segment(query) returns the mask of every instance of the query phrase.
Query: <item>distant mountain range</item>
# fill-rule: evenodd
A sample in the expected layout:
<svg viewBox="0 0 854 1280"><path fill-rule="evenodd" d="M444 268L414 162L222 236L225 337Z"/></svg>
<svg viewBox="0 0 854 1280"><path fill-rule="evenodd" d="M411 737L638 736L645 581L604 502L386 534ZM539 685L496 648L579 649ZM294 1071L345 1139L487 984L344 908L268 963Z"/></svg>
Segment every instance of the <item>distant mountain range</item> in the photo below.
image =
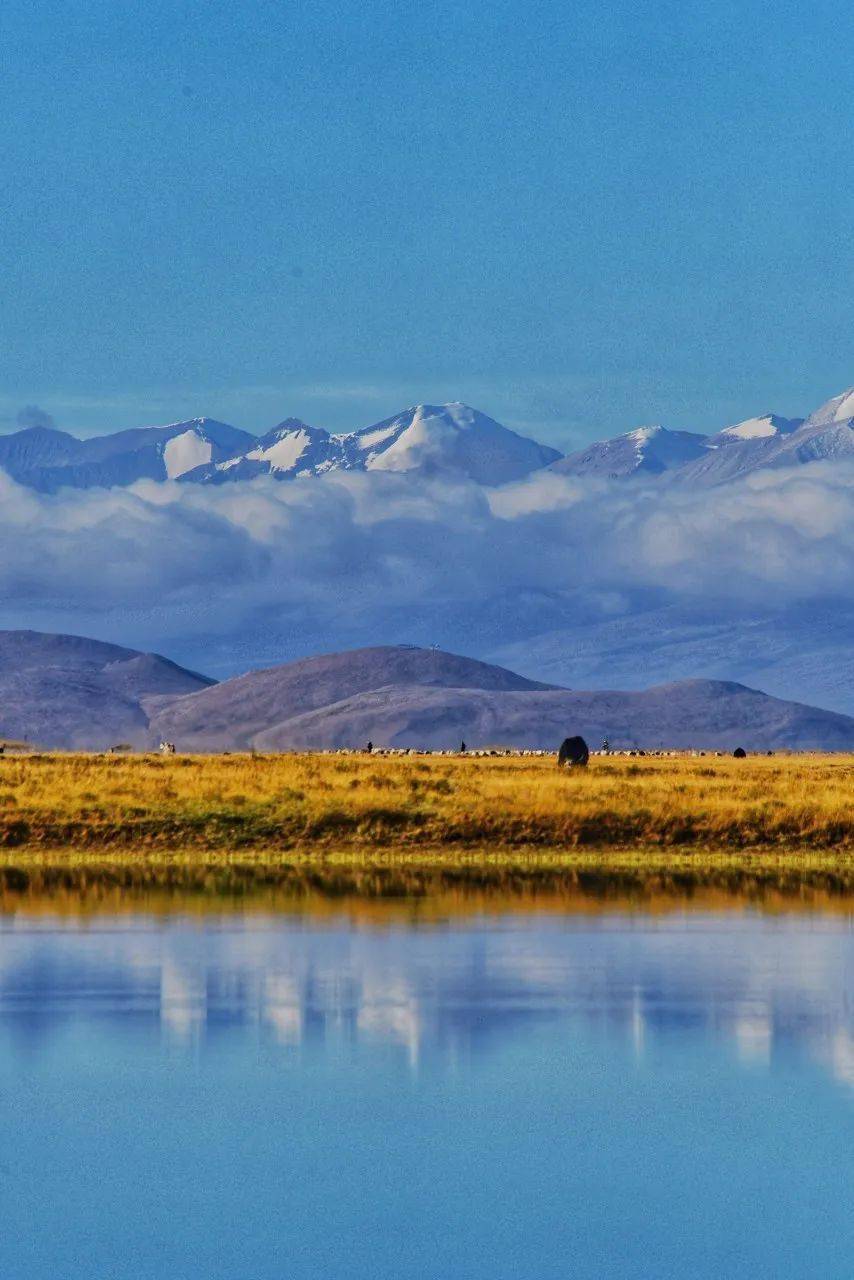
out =
<svg viewBox="0 0 854 1280"><path fill-rule="evenodd" d="M799 466L814 461L854 457L854 387L832 398L805 419L783 417L770 413L729 426L712 435L670 430L660 425L649 426L593 444L552 464L552 469L565 475L588 475L617 479L666 475L670 481L692 486L712 486L731 481L762 469Z"/></svg>
<svg viewBox="0 0 854 1280"><path fill-rule="evenodd" d="M395 471L463 478L488 486L502 485L547 467L561 474L616 479L662 477L691 486L718 485L768 467L798 466L817 460L854 456L854 391L852 387L828 401L804 420L767 413L707 434L653 425L599 441L563 458L559 451L515 433L477 410L458 402L441 405L417 405L360 430L338 435L289 417L260 438L206 416L163 426L143 427L83 440L41 425L0 437L0 467L20 483L46 493L66 486L78 488L124 486L143 479L219 485L266 475L285 480L342 471Z"/></svg>
<svg viewBox="0 0 854 1280"><path fill-rule="evenodd" d="M594 747L606 735L615 747L734 749L854 749L854 718L779 699L728 681L686 680L636 692L570 690L525 678L504 668L438 650L404 646L383 646L309 658L217 683L159 657L79 637L16 631L0 633L0 737L54 748L101 749L121 743L150 748L164 737L187 751L317 749L365 745L456 749L464 739L470 748L495 745L555 749L566 734L582 733Z"/></svg>
<svg viewBox="0 0 854 1280"><path fill-rule="evenodd" d="M333 434L290 417L259 438L208 417L161 426L144 427L83 440L50 428L34 427L0 437L0 467L20 483L45 493L66 486L78 488L125 486L144 479L202 484L222 484L267 475L282 480L321 475L331 471L414 471L468 479L486 485L497 485L520 478L561 458L560 452L515 433L476 410L459 403L436 406L419 405L369 427L346 434Z"/></svg>

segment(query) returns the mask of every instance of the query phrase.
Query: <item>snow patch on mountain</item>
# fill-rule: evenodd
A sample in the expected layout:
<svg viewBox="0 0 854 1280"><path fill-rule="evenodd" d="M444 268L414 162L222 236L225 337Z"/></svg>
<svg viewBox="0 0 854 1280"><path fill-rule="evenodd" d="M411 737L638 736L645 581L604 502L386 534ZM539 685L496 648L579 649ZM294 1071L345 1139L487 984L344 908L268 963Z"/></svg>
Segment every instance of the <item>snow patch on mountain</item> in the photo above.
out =
<svg viewBox="0 0 854 1280"><path fill-rule="evenodd" d="M823 404L808 417L806 425L811 426L817 426L845 422L854 418L854 387L850 387Z"/></svg>
<svg viewBox="0 0 854 1280"><path fill-rule="evenodd" d="M213 448L210 442L204 439L197 432L187 431L168 440L162 449L167 478L174 479L198 466L211 461Z"/></svg>
<svg viewBox="0 0 854 1280"><path fill-rule="evenodd" d="M743 441L767 438L790 434L803 424L803 419L788 419L773 413L769 413L762 416L750 418L723 429L718 435L712 437L710 443L715 444L729 443L734 440Z"/></svg>

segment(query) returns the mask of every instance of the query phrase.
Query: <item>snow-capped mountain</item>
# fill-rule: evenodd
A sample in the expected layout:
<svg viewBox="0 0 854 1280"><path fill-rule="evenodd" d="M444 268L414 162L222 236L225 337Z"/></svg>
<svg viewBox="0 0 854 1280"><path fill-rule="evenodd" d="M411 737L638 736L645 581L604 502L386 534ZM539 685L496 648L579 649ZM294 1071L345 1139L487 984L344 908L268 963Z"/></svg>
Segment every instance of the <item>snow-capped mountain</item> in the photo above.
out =
<svg viewBox="0 0 854 1280"><path fill-rule="evenodd" d="M333 434L290 418L254 443L252 448L233 457L187 472L182 479L196 483L221 483L266 474L282 479L323 474L331 470L368 470L403 471L465 478L490 486L518 479L560 458L559 452L511 431L480 412L458 402L439 406L419 405L369 427L347 434Z"/></svg>
<svg viewBox="0 0 854 1280"><path fill-rule="evenodd" d="M850 422L854 417L854 387L850 387L828 400L810 415L806 421L808 426L830 425L836 423Z"/></svg>
<svg viewBox="0 0 854 1280"><path fill-rule="evenodd" d="M402 471L418 470L424 473L458 474L486 485L497 485L521 478L560 459L559 451L517 434L482 413L458 401L440 406L419 405L345 438L349 463L369 470Z"/></svg>
<svg viewBox="0 0 854 1280"><path fill-rule="evenodd" d="M616 479L663 477L674 483L705 487L731 482L761 469L798 466L819 460L854 456L854 387L828 401L806 419L788 418L772 413L749 418L708 436L686 431L672 431L660 426L640 428L627 434L594 443L552 465L551 469L565 474L598 476Z"/></svg>
<svg viewBox="0 0 854 1280"><path fill-rule="evenodd" d="M658 475L675 469L702 456L708 445L707 437L686 431L670 430L659 424L640 428L613 439L597 442L552 464L550 469L563 474L599 476L609 478L624 478L637 475Z"/></svg>
<svg viewBox="0 0 854 1280"><path fill-rule="evenodd" d="M806 419L784 419L772 414L745 422L709 438L708 448L702 457L680 469L675 475L680 483L708 486L728 482L763 469L798 466L817 461L854 455L854 418L840 416L850 409L854 410L854 388L830 400Z"/></svg>
<svg viewBox="0 0 854 1280"><path fill-rule="evenodd" d="M260 437L208 417L127 430L83 440L41 425L0 437L0 469L22 484L46 493L61 489L126 486L143 479L219 485L264 476L285 480L323 475L332 471L385 471L470 480L490 487L512 482L546 467L560 474L622 480L663 478L670 483L707 487L733 481L764 468L794 467L822 460L854 456L854 387L828 400L804 420L768 413L746 419L708 435L654 424L593 443L563 458L558 450L512 431L479 411L460 402L416 405L368 427L346 433L334 433L289 417Z"/></svg>
<svg viewBox="0 0 854 1280"><path fill-rule="evenodd" d="M231 457L209 462L184 474L182 480L203 484L219 484L255 478L260 475L271 475L280 479L291 479L300 476L319 475L344 462L344 453L339 438L320 428L313 427L295 418L288 418L252 443L252 447Z"/></svg>
<svg viewBox="0 0 854 1280"><path fill-rule="evenodd" d="M175 479L207 462L222 460L254 444L254 437L236 428L209 418L199 418L163 426L137 428L83 440L53 429L36 427L0 437L0 467L20 483L44 492L53 492L64 486L80 488L124 486L142 479L162 480Z"/></svg>
<svg viewBox="0 0 854 1280"><path fill-rule="evenodd" d="M201 484L219 484L267 475L282 479L321 475L331 470L379 470L416 472L468 479L491 486L520 478L562 457L559 451L513 432L477 410L458 403L436 406L418 405L362 430L337 435L290 417L260 437L206 417L160 426L137 428L83 440L52 428L35 427L0 437L0 468L19 483L47 493L66 487L84 488L125 486L143 479L159 481L178 480Z"/></svg>
<svg viewBox="0 0 854 1280"><path fill-rule="evenodd" d="M725 428L716 435L709 437L708 443L712 446L774 438L790 434L801 426L804 420L799 418L789 419L773 413L769 413L758 417L751 418Z"/></svg>

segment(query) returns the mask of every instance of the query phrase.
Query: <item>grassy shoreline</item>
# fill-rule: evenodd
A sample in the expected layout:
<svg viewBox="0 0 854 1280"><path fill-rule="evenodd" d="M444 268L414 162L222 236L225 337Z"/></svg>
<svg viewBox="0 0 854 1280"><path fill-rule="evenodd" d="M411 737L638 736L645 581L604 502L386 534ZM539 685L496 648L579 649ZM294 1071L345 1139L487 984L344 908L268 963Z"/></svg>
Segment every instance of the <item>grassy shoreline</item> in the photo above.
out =
<svg viewBox="0 0 854 1280"><path fill-rule="evenodd" d="M489 850L674 849L854 851L854 756L820 756L655 758L596 757L586 770L558 770L551 758L388 757L317 755L130 757L51 754L0 758L0 850L76 849L108 852L186 849L207 852L263 850L267 855L352 848L399 850Z"/></svg>
<svg viewBox="0 0 854 1280"><path fill-rule="evenodd" d="M854 756L642 758L596 757L587 770L559 771L551 758L388 757L316 755L131 757L46 754L0 758L0 893L15 894L119 890L246 894L265 892L388 897L453 892L577 892L590 895L693 892L846 894L854 892Z"/></svg>
<svg viewBox="0 0 854 1280"><path fill-rule="evenodd" d="M405 853L353 848L326 852L254 850L235 853L189 850L118 851L107 854L91 850L5 850L0 858L0 912L66 909L69 913L130 911L141 905L163 911L224 909L356 914L420 913L426 903L432 917L526 909L568 912L636 909L666 911L679 907L730 909L747 905L770 911L817 908L854 915L854 854L756 850L745 852L643 849L627 850L494 850L489 853L420 849Z"/></svg>

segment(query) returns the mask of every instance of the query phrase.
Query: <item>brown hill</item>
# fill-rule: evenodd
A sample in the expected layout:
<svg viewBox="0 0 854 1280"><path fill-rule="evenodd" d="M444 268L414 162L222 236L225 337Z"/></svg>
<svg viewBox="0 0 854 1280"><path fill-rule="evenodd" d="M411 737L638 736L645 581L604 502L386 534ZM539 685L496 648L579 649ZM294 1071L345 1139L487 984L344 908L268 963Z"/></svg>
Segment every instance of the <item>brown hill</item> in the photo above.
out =
<svg viewBox="0 0 854 1280"><path fill-rule="evenodd" d="M505 669L442 651L411 646L387 646L319 656L240 676L181 699L151 699L147 703L155 732L188 750L237 749L255 746L257 737L308 713L324 711L348 698L391 686L415 700L428 690L479 690L487 693L544 691L556 688L518 675ZM287 745L287 732L282 732L282 743Z"/></svg>
<svg viewBox="0 0 854 1280"><path fill-rule="evenodd" d="M24 631L0 631L0 740L24 740L43 747L102 749L120 741L142 746L151 740L149 721L141 700L154 694L181 695L210 686L210 679L184 669L165 658L81 637Z"/></svg>
<svg viewBox="0 0 854 1280"><path fill-rule="evenodd" d="M606 736L615 747L674 748L769 750L779 748L854 750L854 718L779 699L728 681L689 680L636 692L604 691L576 692L527 680L509 671L440 651L391 646L329 655L252 673L177 699L146 699L153 730L186 750L258 749L274 750L363 746L368 739L380 746L456 749L464 738L469 747L492 745L555 749L564 736L581 732L594 747Z"/></svg>

